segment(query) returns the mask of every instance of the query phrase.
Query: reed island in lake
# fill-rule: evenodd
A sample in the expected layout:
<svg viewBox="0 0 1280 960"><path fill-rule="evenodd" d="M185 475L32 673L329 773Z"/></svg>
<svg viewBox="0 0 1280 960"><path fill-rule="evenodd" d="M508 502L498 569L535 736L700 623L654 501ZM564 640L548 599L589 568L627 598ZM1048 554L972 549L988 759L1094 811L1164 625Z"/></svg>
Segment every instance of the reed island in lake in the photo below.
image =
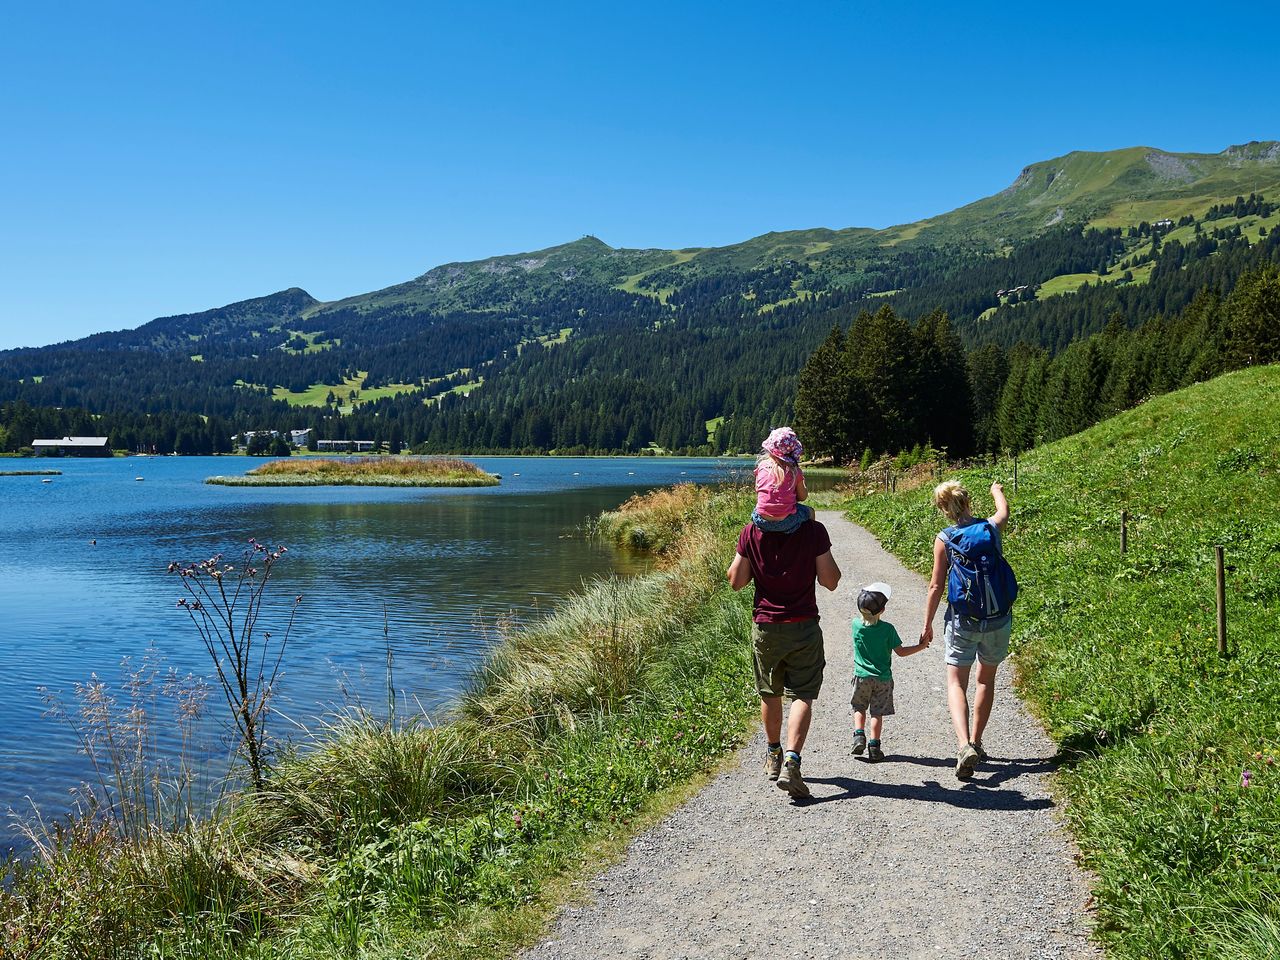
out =
<svg viewBox="0 0 1280 960"><path fill-rule="evenodd" d="M309 458L270 461L239 476L216 476L207 478L205 483L235 486L329 486L334 485L452 487L490 486L499 484L498 477L467 461L451 458L376 457L355 459Z"/></svg>

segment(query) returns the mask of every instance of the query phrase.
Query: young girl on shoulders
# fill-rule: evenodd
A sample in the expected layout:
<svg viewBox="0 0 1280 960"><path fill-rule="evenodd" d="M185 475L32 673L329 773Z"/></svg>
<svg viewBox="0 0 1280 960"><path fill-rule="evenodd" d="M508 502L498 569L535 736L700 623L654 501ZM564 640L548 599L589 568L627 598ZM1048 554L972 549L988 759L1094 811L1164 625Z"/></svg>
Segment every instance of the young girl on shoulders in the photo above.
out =
<svg viewBox="0 0 1280 960"><path fill-rule="evenodd" d="M804 476L799 464L804 447L791 427L780 427L773 430L763 442L755 471L756 505L751 521L764 532L792 533L813 516L813 510L798 503L808 498Z"/></svg>

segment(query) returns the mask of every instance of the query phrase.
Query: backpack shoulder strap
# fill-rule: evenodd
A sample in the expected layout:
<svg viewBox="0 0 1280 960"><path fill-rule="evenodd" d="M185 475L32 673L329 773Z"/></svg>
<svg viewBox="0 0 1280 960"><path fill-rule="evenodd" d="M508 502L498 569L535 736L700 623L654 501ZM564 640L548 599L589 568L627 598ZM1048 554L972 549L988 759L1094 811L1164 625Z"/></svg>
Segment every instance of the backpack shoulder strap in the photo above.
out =
<svg viewBox="0 0 1280 960"><path fill-rule="evenodd" d="M959 537L959 527L954 525L943 530L939 535L942 539L949 555L956 554L963 558L967 561L968 557L964 550L960 546L958 541Z"/></svg>
<svg viewBox="0 0 1280 960"><path fill-rule="evenodd" d="M991 532L991 537L999 553L1003 553L1002 537L999 528L988 520L983 520Z"/></svg>

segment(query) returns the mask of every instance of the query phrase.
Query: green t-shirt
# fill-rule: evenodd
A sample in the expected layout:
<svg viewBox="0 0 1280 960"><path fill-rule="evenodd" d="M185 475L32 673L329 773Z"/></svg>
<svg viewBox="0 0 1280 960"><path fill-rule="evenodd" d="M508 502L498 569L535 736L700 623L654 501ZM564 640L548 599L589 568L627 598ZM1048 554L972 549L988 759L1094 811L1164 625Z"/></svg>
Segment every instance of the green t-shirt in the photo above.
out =
<svg viewBox="0 0 1280 960"><path fill-rule="evenodd" d="M859 617L854 623L852 632L855 663L855 676L876 678L887 681L892 680L891 666L894 648L901 646L902 642L894 626L882 620L873 625L868 625Z"/></svg>

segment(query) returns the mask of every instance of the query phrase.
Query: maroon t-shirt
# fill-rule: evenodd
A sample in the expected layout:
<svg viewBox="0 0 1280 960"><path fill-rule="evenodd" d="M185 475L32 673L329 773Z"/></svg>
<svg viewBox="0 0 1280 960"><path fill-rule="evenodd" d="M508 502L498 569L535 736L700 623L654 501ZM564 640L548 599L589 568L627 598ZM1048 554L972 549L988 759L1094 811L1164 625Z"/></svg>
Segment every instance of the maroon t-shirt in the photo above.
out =
<svg viewBox="0 0 1280 960"><path fill-rule="evenodd" d="M754 582L754 621L758 623L794 622L819 617L815 591L816 559L831 550L831 541L824 525L811 518L792 533L763 532L753 524L747 524L741 531L737 547L737 553L749 560Z"/></svg>

